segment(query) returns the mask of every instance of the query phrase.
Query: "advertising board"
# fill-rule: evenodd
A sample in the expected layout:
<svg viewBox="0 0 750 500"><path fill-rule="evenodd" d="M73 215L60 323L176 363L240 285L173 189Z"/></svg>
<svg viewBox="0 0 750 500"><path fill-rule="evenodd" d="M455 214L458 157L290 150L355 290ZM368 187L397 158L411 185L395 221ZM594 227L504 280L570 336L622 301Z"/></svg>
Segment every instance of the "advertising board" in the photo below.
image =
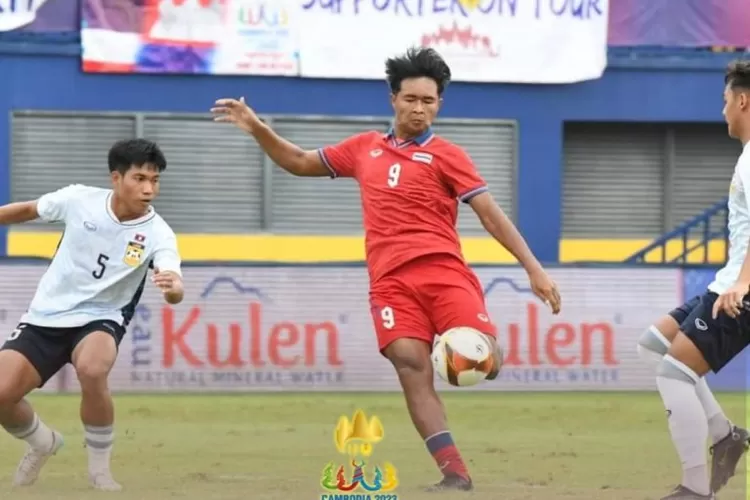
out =
<svg viewBox="0 0 750 500"><path fill-rule="evenodd" d="M176 307L165 304L155 287L147 287L120 350L120 355L110 379L112 390L144 392L161 391L385 391L399 389L394 371L378 351L368 301L368 278L364 267L265 266L185 267L186 299ZM498 380L468 390L641 390L654 388L654 371L638 359L634 342L653 320L671 310L681 299L681 271L673 269L602 268L598 269L560 268L550 270L563 295L563 313L554 317L530 291L524 271L516 267L481 267L476 270L484 287L489 310L505 350L505 366ZM31 298L46 265L0 265L6 287L0 290L0 325L9 335ZM74 390L78 387L71 371L49 384L47 390ZM440 390L455 390L440 381Z"/></svg>

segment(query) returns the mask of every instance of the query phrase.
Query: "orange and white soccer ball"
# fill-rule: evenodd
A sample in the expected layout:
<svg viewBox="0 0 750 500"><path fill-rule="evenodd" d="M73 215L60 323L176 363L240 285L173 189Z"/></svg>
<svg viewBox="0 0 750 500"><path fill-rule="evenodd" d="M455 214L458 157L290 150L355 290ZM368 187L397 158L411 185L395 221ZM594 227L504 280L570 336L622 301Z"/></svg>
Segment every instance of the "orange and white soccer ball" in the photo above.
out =
<svg viewBox="0 0 750 500"><path fill-rule="evenodd" d="M452 385L461 387L474 386L485 380L487 376L495 367L494 349L488 337L477 329L466 327L457 327L447 331L435 339L433 348L432 359L434 370L440 378Z"/></svg>

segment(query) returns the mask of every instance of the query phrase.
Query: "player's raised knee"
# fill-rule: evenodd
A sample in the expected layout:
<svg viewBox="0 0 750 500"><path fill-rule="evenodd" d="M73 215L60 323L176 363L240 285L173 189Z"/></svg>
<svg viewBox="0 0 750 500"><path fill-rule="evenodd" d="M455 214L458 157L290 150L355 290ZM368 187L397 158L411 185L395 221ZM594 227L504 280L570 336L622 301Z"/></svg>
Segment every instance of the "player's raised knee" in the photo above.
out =
<svg viewBox="0 0 750 500"><path fill-rule="evenodd" d="M657 372L657 377L677 380L692 384L696 384L700 378L697 373L685 364L670 355L664 356L659 364Z"/></svg>
<svg viewBox="0 0 750 500"><path fill-rule="evenodd" d="M650 326L639 338L636 346L640 358L650 362L659 361L668 351L670 343L662 333L654 326Z"/></svg>

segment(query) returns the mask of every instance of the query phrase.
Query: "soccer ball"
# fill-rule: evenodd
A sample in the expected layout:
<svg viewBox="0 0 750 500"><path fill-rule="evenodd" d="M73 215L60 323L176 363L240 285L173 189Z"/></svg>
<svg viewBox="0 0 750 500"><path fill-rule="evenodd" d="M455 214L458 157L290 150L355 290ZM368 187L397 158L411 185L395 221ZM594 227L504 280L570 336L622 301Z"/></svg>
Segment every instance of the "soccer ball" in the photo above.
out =
<svg viewBox="0 0 750 500"><path fill-rule="evenodd" d="M492 344L486 335L475 329L467 327L457 327L447 331L436 338L433 348L432 359L434 370L443 380L454 386L472 386L482 382L495 367L495 361Z"/></svg>

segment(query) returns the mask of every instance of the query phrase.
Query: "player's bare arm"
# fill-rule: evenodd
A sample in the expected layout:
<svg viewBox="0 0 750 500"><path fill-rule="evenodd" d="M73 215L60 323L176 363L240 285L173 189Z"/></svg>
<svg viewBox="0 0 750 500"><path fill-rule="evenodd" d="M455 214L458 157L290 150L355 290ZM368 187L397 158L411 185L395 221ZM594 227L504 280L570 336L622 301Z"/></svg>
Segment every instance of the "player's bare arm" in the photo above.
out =
<svg viewBox="0 0 750 500"><path fill-rule="evenodd" d="M550 306L554 314L559 313L561 306L561 298L556 284L547 274L528 246L523 237L512 222L497 204L489 192L484 192L473 197L469 202L487 232L492 236L517 259L528 273L533 292Z"/></svg>
<svg viewBox="0 0 750 500"><path fill-rule="evenodd" d="M11 203L0 207L0 224L4 225L25 223L39 218L39 214L37 208L37 201L27 201L21 202Z"/></svg>
<svg viewBox="0 0 750 500"><path fill-rule="evenodd" d="M172 271L160 271L157 267L154 271L152 278L153 283L162 291L165 301L170 304L175 305L181 303L184 297L184 290L182 278L176 273Z"/></svg>
<svg viewBox="0 0 750 500"><path fill-rule="evenodd" d="M330 176L330 171L324 164L317 151L306 151L280 136L261 120L249 106L245 103L244 98L238 99L219 99L211 110L214 115L214 121L234 124L239 128L252 136L263 150L275 163L288 172L296 176L309 177L325 177Z"/></svg>

